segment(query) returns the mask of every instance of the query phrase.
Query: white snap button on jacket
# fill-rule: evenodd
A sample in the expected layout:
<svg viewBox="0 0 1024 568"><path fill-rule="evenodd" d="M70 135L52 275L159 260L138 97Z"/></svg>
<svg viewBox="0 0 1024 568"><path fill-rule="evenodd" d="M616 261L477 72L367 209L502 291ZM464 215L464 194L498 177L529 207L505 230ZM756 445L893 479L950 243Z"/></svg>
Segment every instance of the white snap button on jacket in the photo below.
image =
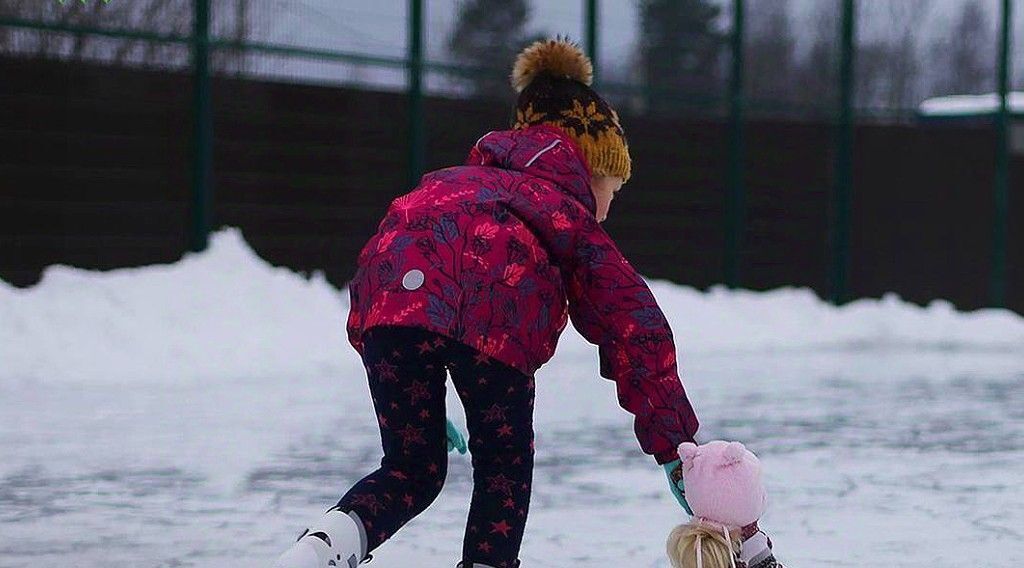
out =
<svg viewBox="0 0 1024 568"><path fill-rule="evenodd" d="M421 287L425 280L425 275L420 269L414 269L407 272L404 276L402 282L403 287L408 290L415 290Z"/></svg>

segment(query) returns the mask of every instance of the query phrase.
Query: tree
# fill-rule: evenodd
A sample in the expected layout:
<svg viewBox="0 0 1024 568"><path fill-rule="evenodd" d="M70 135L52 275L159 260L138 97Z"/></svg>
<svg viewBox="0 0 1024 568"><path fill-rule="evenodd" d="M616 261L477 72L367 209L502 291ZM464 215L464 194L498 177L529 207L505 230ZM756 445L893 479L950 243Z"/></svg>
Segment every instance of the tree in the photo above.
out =
<svg viewBox="0 0 1024 568"><path fill-rule="evenodd" d="M795 91L800 88L796 81L796 40L792 32L788 0L776 0L771 2L761 2L752 4L748 13L748 30L745 48L745 80L747 96L755 110L760 109L769 111L778 109L795 98Z"/></svg>
<svg viewBox="0 0 1024 568"><path fill-rule="evenodd" d="M187 0L142 0L107 2L99 0L58 2L54 1L0 3L0 16L65 25L152 32L185 36L191 33L191 3ZM0 54L122 65L180 68L190 65L189 48L183 45L85 34L71 34L0 27ZM251 30L247 13L247 0L214 0L212 28L218 36L244 40ZM217 51L212 64L217 71L243 71L243 53Z"/></svg>
<svg viewBox="0 0 1024 568"><path fill-rule="evenodd" d="M456 26L449 37L448 45L450 52L456 61L483 70L470 76L467 81L474 95L491 98L508 98L512 92L508 78L512 63L519 51L532 42L542 38L539 34L530 35L525 28L531 14L528 0L467 0L460 5Z"/></svg>
<svg viewBox="0 0 1024 568"><path fill-rule="evenodd" d="M930 0L901 0L883 5L874 5L875 10L865 12L865 18L881 33L871 46L875 52L874 62L869 56L858 61L857 77L863 77L865 81L858 80L858 102L862 105L897 111L910 110L920 101L923 84L923 68L918 45L922 23L926 21L933 6Z"/></svg>
<svg viewBox="0 0 1024 568"><path fill-rule="evenodd" d="M721 8L705 0L640 0L640 62L646 86L654 91L649 100L648 111L665 112L679 107L679 94L703 97L721 95L721 78L720 57L724 44L724 36L716 27L716 22L721 14Z"/></svg>
<svg viewBox="0 0 1024 568"><path fill-rule="evenodd" d="M806 111L815 112L832 111L838 105L838 77L839 61L838 38L840 15L838 2L821 2L816 4L811 17L814 30L809 48L806 55L799 63L795 72L797 91L794 98Z"/></svg>
<svg viewBox="0 0 1024 568"><path fill-rule="evenodd" d="M994 83L995 51L995 38L992 33L988 16L980 0L973 0L965 4L948 40L936 42L932 48L934 59L942 64L937 70L937 78L934 87L938 94L966 94L992 91Z"/></svg>

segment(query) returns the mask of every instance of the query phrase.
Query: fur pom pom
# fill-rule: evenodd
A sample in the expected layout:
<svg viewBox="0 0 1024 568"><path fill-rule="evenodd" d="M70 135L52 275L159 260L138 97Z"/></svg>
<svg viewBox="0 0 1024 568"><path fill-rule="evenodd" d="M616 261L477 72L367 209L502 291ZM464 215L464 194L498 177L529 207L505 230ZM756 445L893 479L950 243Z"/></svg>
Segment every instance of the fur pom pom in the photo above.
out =
<svg viewBox="0 0 1024 568"><path fill-rule="evenodd" d="M567 77L590 87L593 77L593 68L590 60L578 45L566 39L553 39L534 42L519 54L513 68L511 83L517 93L523 91L542 72L558 77Z"/></svg>

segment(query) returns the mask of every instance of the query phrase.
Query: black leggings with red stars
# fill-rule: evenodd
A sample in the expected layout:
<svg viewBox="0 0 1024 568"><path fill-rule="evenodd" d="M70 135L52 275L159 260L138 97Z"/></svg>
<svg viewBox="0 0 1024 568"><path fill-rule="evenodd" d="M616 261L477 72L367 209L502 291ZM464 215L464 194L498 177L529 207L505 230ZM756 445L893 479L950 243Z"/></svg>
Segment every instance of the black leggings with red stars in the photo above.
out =
<svg viewBox="0 0 1024 568"><path fill-rule="evenodd" d="M534 379L463 344L419 328L377 327L365 332L363 359L380 429L384 454L380 468L357 483L338 503L340 510L356 512L365 525L369 550L373 550L431 504L443 487L447 466L445 391L447 369L466 411L472 457L474 486L463 547L463 562L468 566L480 564L501 568L516 567L529 505L534 454L533 435Z"/></svg>

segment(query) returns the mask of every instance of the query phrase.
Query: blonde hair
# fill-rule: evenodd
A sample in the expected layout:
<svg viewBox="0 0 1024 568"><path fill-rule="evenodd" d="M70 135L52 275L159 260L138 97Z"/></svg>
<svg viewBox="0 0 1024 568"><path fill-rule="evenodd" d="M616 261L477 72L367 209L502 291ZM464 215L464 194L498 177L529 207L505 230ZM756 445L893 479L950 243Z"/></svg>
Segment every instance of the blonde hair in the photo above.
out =
<svg viewBox="0 0 1024 568"><path fill-rule="evenodd" d="M735 566L735 554L739 549L740 540L737 531L730 531L728 540L722 526L705 523L695 519L691 522L677 527L670 533L667 543L667 553L673 568L731 568ZM698 563L698 553L702 557Z"/></svg>

